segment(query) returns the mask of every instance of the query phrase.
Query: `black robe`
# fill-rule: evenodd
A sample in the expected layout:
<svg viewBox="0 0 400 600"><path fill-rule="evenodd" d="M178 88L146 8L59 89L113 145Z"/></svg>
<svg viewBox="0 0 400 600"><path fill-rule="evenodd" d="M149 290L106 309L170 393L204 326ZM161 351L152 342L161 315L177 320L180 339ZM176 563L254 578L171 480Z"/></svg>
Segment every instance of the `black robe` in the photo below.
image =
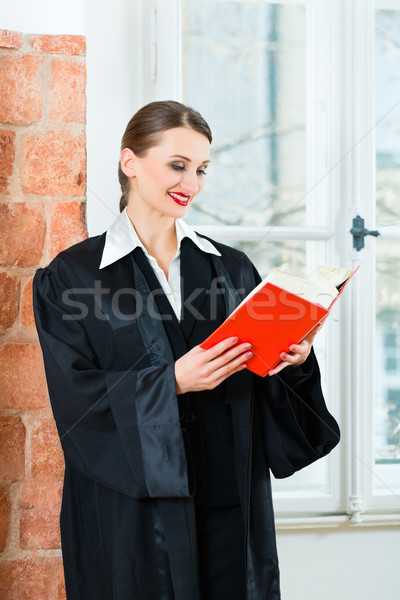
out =
<svg viewBox="0 0 400 600"><path fill-rule="evenodd" d="M206 255L191 243L182 243L181 270L183 281L183 299L192 310L182 309L186 347L178 337L172 342L159 303L167 301L161 290L154 294L133 252L99 271L106 234L76 244L58 255L47 268L38 270L34 280L34 313L43 352L50 398L65 457L65 475L61 517L62 548L68 600L200 600L196 535L193 466L187 451L186 429L183 425L184 398L176 394L174 363L176 357L206 337L210 324L203 315L216 274L227 315L261 279L249 260L240 252L211 240L222 256ZM234 441L235 468L246 532L246 600L279 600L279 575L269 470L277 477L286 477L328 453L339 441L338 425L326 407L321 390L318 365L313 352L299 369L287 369L273 377L260 378L245 370L224 381L224 394L231 407Z"/></svg>

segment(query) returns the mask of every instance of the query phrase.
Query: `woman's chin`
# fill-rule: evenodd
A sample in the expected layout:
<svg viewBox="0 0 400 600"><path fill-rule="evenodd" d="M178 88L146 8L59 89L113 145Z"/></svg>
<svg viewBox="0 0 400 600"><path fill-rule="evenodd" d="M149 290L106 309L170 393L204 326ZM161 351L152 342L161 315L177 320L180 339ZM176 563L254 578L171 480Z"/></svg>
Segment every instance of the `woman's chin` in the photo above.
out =
<svg viewBox="0 0 400 600"><path fill-rule="evenodd" d="M187 213L190 206L190 204L184 205L186 206L175 204L171 209L171 216L174 216L174 218L180 218L184 217Z"/></svg>

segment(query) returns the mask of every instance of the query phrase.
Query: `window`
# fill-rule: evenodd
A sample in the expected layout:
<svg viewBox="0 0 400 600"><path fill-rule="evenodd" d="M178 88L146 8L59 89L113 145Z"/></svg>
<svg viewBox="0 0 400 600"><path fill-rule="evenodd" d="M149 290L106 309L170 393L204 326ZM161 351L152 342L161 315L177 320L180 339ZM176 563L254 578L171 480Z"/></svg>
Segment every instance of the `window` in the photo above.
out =
<svg viewBox="0 0 400 600"><path fill-rule="evenodd" d="M357 520L364 511L399 510L400 456L399 392L400 386L400 211L397 199L400 186L400 45L400 8L397 2L378 0L280 0L152 0L149 10L154 56L146 89L147 99L176 98L198 109L212 125L214 139L207 185L188 217L198 230L246 251L263 275L276 265L302 276L321 263L354 268L361 264L361 270L317 339L316 349L321 366L328 405L341 423L342 443L332 455L288 479L274 482L275 505L278 513L349 513ZM352 218L361 214L368 229L380 228L380 238L366 237L363 251L354 250L351 236Z"/></svg>
<svg viewBox="0 0 400 600"><path fill-rule="evenodd" d="M398 490L400 483L400 281L400 209L399 205L400 181L400 43L400 6L396 3L376 1L375 18L375 61L376 69L375 88L377 128L376 133L376 223L382 234L376 244L376 384L374 470L375 477L372 492L383 505L388 498L387 490Z"/></svg>

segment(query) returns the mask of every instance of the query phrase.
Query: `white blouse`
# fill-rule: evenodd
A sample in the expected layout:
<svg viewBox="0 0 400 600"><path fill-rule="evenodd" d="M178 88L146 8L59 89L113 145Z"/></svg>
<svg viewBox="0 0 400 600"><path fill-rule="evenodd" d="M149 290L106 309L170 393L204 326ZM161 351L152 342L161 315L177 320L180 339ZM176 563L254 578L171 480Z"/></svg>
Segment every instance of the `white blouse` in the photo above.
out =
<svg viewBox="0 0 400 600"><path fill-rule="evenodd" d="M175 224L178 244L177 251L169 266L168 279L154 257L149 254L139 238L125 208L110 227L106 234L106 238L101 261L99 268L102 269L122 258L134 250L138 246L142 249L148 260L179 321L181 318L181 288L180 265L180 251L182 239L186 237L190 238L202 251L220 256L220 252L209 241L199 237L194 230L181 219L176 219Z"/></svg>

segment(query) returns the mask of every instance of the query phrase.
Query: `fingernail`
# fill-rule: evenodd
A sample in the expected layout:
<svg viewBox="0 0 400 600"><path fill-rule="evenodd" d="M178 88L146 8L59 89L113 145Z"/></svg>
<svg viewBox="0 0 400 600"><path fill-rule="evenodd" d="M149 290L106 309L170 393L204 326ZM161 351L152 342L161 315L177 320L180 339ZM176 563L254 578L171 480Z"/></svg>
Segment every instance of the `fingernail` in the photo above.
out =
<svg viewBox="0 0 400 600"><path fill-rule="evenodd" d="M249 357L253 356L253 352L247 352L246 355L246 357L251 358Z"/></svg>

